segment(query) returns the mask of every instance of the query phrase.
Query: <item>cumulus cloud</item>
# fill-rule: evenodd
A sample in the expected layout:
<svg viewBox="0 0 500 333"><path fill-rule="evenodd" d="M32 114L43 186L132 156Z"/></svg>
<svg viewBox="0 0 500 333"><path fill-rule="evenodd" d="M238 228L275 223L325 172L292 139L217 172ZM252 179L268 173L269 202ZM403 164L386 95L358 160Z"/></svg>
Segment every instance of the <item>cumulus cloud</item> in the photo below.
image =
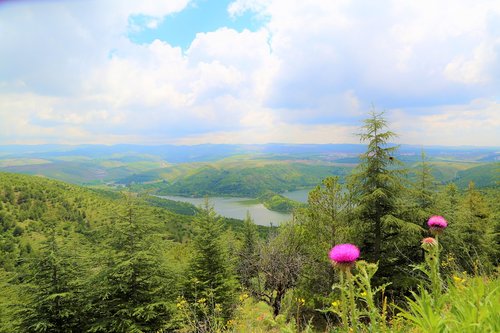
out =
<svg viewBox="0 0 500 333"><path fill-rule="evenodd" d="M372 103L379 109L386 109L405 143L424 143L498 145L500 141L498 115L500 79L500 3L491 0L442 2L430 1L336 1L236 0L227 7L228 14L235 19L248 12L265 19L261 29L236 31L222 26L214 31L200 31L187 49L172 46L167 41L158 39L148 44L135 44L127 37L131 31L154 30L172 15L194 4L188 0L156 1L93 0L89 1L6 2L0 12L0 90L1 142L103 142L186 143L219 142L257 143L270 142L355 142L355 128ZM472 130L480 126L483 130L479 135Z"/></svg>
<svg viewBox="0 0 500 333"><path fill-rule="evenodd" d="M483 99L478 99L464 105L442 105L438 107L432 107L431 110L411 110L412 112L397 110L390 110L388 114L393 123L394 128L396 132L400 133L400 139L404 142L432 145L438 144L455 146L460 145L465 145L498 146L499 142L500 114L500 102Z"/></svg>

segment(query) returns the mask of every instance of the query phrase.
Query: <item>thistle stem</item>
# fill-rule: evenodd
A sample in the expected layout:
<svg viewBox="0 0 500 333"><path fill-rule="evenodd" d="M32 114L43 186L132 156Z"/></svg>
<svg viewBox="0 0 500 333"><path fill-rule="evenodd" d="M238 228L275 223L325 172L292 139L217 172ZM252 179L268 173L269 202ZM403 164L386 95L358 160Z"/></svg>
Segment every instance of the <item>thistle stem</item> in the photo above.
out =
<svg viewBox="0 0 500 333"><path fill-rule="evenodd" d="M353 278L349 267L346 272L347 276L348 286L349 291L350 313L350 319L352 328L354 333L358 332L357 331L357 321L358 319L355 301Z"/></svg>
<svg viewBox="0 0 500 333"><path fill-rule="evenodd" d="M349 327L347 315L348 309L347 310L346 294L345 285L344 272L343 270L339 270L340 276L339 275L340 280L341 290L341 296L340 294L341 300L340 304L341 310L341 315L342 325L346 333L347 331L348 333Z"/></svg>

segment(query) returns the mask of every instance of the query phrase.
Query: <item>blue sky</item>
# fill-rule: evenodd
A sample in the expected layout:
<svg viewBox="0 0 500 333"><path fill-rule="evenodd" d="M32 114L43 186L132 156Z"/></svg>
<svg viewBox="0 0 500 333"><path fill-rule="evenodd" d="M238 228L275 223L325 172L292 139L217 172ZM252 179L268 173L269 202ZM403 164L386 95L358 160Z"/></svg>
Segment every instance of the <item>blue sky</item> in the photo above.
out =
<svg viewBox="0 0 500 333"><path fill-rule="evenodd" d="M378 110L384 110L393 130L399 134L398 142L412 144L500 146L500 2L492 0L458 0L450 2L385 0L376 2L365 0L230 0L226 1L206 0L85 0L7 1L0 3L0 144L21 143L140 143L149 144L170 143L187 144L210 143L356 143L361 121L374 104Z"/></svg>
<svg viewBox="0 0 500 333"><path fill-rule="evenodd" d="M182 11L168 15L159 21L154 17L139 14L130 16L129 21L129 31L128 35L129 39L135 43L144 44L150 43L157 39L164 41L175 47L180 47L184 50L188 49L191 43L195 38L197 33L204 32L214 31L221 27L226 27L240 32L245 29L255 31L262 27L265 22L265 18L258 17L249 11L237 16L231 16L228 11L228 7L234 1L217 0L200 0L196 1L191 1ZM149 28L148 24L153 24ZM138 28L134 30L134 26Z"/></svg>

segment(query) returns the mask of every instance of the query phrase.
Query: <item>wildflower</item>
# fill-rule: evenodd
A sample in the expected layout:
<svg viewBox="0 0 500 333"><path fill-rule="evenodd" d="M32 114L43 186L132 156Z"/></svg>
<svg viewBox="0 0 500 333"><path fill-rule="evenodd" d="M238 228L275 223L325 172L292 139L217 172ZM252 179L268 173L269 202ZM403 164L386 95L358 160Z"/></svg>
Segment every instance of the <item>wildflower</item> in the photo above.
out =
<svg viewBox="0 0 500 333"><path fill-rule="evenodd" d="M465 282L466 280L463 278L461 278L457 276L453 276L453 279L456 284L461 284Z"/></svg>
<svg viewBox="0 0 500 333"><path fill-rule="evenodd" d="M297 303L302 306L305 305L305 299L303 298L297 298Z"/></svg>
<svg viewBox="0 0 500 333"><path fill-rule="evenodd" d="M242 302L248 298L250 296L246 293L245 293L239 296L240 303L241 302Z"/></svg>
<svg viewBox="0 0 500 333"><path fill-rule="evenodd" d="M201 304L203 304L207 301L206 300L205 298L202 298L197 301L197 302Z"/></svg>
<svg viewBox="0 0 500 333"><path fill-rule="evenodd" d="M446 228L448 224L446 220L441 216L432 216L428 221L427 223L429 227L431 232L438 235L439 234Z"/></svg>
<svg viewBox="0 0 500 333"><path fill-rule="evenodd" d="M341 301L337 300L335 301L334 301L331 303L332 307L336 308L336 307L340 306L340 302Z"/></svg>
<svg viewBox="0 0 500 333"><path fill-rule="evenodd" d="M427 237L422 240L422 248L428 251L432 249L433 248L438 245L437 240L431 237Z"/></svg>
<svg viewBox="0 0 500 333"><path fill-rule="evenodd" d="M186 306L187 302L185 299L182 299L178 301L176 305L177 308L180 309L184 308Z"/></svg>
<svg viewBox="0 0 500 333"><path fill-rule="evenodd" d="M338 244L331 249L329 253L329 257L335 265L339 266L341 269L350 268L359 257L360 253L359 249L353 244Z"/></svg>
<svg viewBox="0 0 500 333"><path fill-rule="evenodd" d="M218 303L216 303L215 306L215 312L222 312L222 308L220 304Z"/></svg>
<svg viewBox="0 0 500 333"><path fill-rule="evenodd" d="M362 297L366 297L367 295L366 291L364 291L360 293L361 298Z"/></svg>

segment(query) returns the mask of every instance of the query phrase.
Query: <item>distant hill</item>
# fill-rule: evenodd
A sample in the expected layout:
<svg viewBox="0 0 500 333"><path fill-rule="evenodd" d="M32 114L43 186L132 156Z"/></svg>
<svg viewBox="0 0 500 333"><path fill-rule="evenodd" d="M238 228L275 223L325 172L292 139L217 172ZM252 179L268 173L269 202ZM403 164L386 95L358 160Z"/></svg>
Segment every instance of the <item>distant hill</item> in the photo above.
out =
<svg viewBox="0 0 500 333"><path fill-rule="evenodd" d="M276 155L293 157L306 156L313 156L318 159L335 157L339 158L356 156L366 150L366 145L360 144L277 144L251 144L247 145L235 144L170 145L135 145L129 144L105 145L0 145L0 158L27 158L56 159L66 156L79 156L94 159L107 159L113 155L119 154L127 156L140 155L155 156L164 161L172 163L182 163L214 161L240 154ZM434 146L425 146L424 149L429 157L443 157L450 160L489 161L498 160L500 155L500 147ZM400 154L407 156L419 156L422 146L406 145L400 145Z"/></svg>
<svg viewBox="0 0 500 333"><path fill-rule="evenodd" d="M465 170L457 172L457 177L453 180L459 188L466 188L471 181L474 182L476 187L500 187L500 163L491 163L487 164L478 166Z"/></svg>
<svg viewBox="0 0 500 333"><path fill-rule="evenodd" d="M314 186L327 176L338 175L343 179L359 161L359 155L367 148L360 144L281 144L239 145L211 144L187 146L165 145L150 146L121 144L108 146L104 145L18 145L0 146L0 171L38 175L82 185L100 186L129 185L162 193L194 196L217 195L257 197L266 191L279 192ZM492 169L488 167L464 171L498 161L500 148L492 147L449 147L429 146L424 149L433 168L433 173L438 183L457 181L461 186L472 179L479 186L493 186ZM396 157L405 163L410 169L410 180L414 173L412 168L418 168L422 146L401 145Z"/></svg>
<svg viewBox="0 0 500 333"><path fill-rule="evenodd" d="M222 163L203 165L180 176L171 181L159 182L148 186L149 189L155 189L158 194L169 194L200 197L208 195L257 197L267 191L272 191L278 193L318 185L325 177L336 175L343 178L352 171L352 167L344 166L318 165L302 163L284 162L264 163L253 161L248 161L243 164L234 165Z"/></svg>

